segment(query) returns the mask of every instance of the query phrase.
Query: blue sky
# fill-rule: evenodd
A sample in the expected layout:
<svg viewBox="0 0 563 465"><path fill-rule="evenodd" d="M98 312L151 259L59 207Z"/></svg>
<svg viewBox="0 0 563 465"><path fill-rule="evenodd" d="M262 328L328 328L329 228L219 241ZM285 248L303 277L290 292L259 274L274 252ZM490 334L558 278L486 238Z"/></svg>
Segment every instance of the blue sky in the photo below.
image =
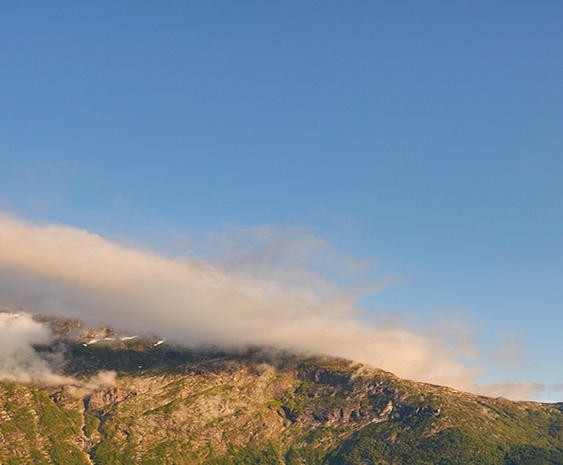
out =
<svg viewBox="0 0 563 465"><path fill-rule="evenodd" d="M400 282L359 302L371 309L398 312L424 326L445 315L468 323L484 348L518 336L522 348L521 364L529 368L489 372L487 380L539 381L550 385L562 383L563 263L563 85L563 3L552 2L367 2L19 2L5 1L0 8L0 209L35 222L68 224L112 238L124 237L163 248L181 234L196 237L211 231L269 225L303 228L333 243L342 253L377 262L376 276L401 274Z"/></svg>

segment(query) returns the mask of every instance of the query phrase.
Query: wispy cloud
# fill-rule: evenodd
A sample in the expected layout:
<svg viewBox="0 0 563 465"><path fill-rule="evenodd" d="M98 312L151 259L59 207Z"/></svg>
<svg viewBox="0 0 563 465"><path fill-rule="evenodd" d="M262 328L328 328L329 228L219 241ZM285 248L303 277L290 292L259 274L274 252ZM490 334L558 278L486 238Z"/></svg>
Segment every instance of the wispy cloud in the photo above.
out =
<svg viewBox="0 0 563 465"><path fill-rule="evenodd" d="M432 332L412 329L397 319L369 318L355 304L356 293L322 276L311 268L309 258L327 249L330 257L332 246L323 240L298 230L283 233L269 226L215 237L207 244L217 253L208 261L198 258L170 258L142 249L125 247L90 232L63 225L40 226L5 216L0 218L0 305L23 308L29 311L78 317L91 326L109 324L118 330L148 335L155 334L177 344L192 346L213 344L229 348L259 345L344 357L391 371L402 377L451 386L465 390L514 397L530 397L541 385L508 385L479 386L476 380L481 370L469 367L460 361L463 357L475 358L478 349L466 334L456 337L456 327L436 329Z"/></svg>
<svg viewBox="0 0 563 465"><path fill-rule="evenodd" d="M47 327L34 321L29 314L13 314L2 312L0 316L0 380L16 381L29 383L39 380L53 381L53 375L47 361L37 356L33 348L35 344L45 344L51 341L51 334Z"/></svg>
<svg viewBox="0 0 563 465"><path fill-rule="evenodd" d="M48 361L37 354L34 348L35 345L47 344L52 341L52 334L47 326L34 320L29 313L21 312L0 312L0 381L12 381L24 383L37 383L61 385L65 385L77 395L85 395L98 388L114 384L116 374L112 372L101 372L89 379L81 380L54 373Z"/></svg>

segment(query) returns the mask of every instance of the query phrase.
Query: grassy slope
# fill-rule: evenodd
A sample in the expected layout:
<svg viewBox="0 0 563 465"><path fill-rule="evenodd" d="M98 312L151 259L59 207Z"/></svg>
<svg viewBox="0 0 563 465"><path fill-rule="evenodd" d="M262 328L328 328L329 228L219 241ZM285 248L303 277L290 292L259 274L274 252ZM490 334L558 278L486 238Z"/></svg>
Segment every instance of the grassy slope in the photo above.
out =
<svg viewBox="0 0 563 465"><path fill-rule="evenodd" d="M0 383L0 464L86 464L88 460L85 450L96 465L139 464L299 464L467 464L514 465L563 464L563 415L555 406L487 398L461 393L445 388L401 380L383 371L363 372L339 360L314 359L302 360L289 356L273 356L262 353L239 355L211 352L206 354L174 351L161 346L153 349L141 342L119 347L73 346L66 368L68 373L77 375L115 368L120 374L117 386L93 394L84 400L75 398L63 389L30 387L11 383Z"/></svg>

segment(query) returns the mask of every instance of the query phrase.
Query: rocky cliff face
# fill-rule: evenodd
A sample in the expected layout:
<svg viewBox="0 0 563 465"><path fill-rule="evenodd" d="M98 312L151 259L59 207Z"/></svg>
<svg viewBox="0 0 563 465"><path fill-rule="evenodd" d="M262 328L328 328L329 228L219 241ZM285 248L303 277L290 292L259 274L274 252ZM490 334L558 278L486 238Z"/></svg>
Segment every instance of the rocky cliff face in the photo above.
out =
<svg viewBox="0 0 563 465"><path fill-rule="evenodd" d="M0 382L0 464L261 464L377 464L381 463L404 464L552 464L563 463L563 416L559 406L481 397L442 387L401 380L389 373L336 359L312 358L255 350L242 354L231 354L213 350L203 351L180 350L146 341L134 341L86 345L80 341L66 341L67 353L62 369L69 375L82 378L101 370L115 370L119 375L112 386L71 387L30 386Z"/></svg>

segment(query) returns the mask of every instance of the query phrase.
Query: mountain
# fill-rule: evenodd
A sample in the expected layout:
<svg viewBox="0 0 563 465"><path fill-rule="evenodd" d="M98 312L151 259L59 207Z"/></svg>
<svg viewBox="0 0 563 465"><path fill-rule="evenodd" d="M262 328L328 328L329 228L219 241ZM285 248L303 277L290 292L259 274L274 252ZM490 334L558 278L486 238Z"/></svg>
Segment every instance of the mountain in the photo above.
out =
<svg viewBox="0 0 563 465"><path fill-rule="evenodd" d="M518 465L563 464L563 405L508 401L459 392L450 388L403 380L385 371L352 364L346 360L318 357L314 358L256 348L237 353L212 349L187 350L148 340L118 338L111 330L72 336L81 325L71 322L50 322L60 334L54 344L36 348L46 358L65 349L58 368L68 376L85 379L104 369L118 372L113 385L85 383L83 387L26 385L12 382L0 382L0 463L4 465L37 464L155 465L160 464L322 464L331 465L388 464L445 465L455 464Z"/></svg>

